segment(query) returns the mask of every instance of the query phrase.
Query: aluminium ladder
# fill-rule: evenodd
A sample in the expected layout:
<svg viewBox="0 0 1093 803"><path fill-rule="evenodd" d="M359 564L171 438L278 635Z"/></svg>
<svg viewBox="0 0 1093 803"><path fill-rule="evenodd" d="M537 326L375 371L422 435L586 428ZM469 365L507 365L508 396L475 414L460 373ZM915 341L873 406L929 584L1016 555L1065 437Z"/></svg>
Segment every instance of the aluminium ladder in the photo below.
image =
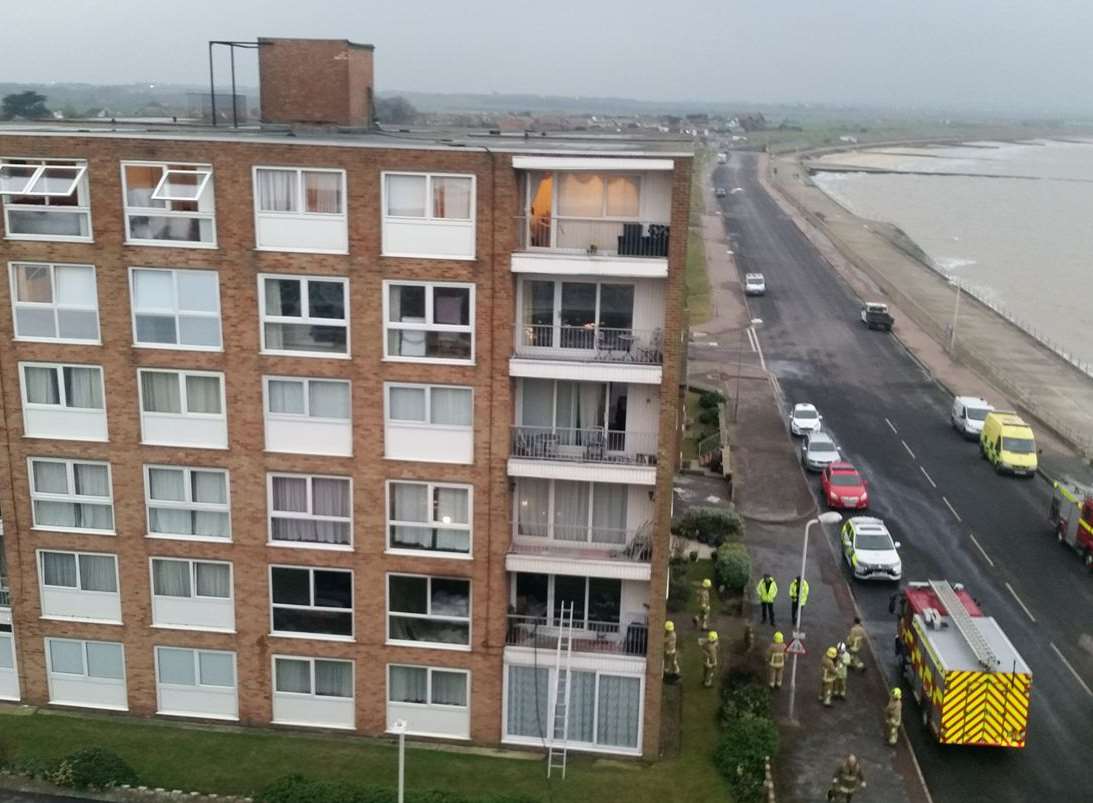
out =
<svg viewBox="0 0 1093 803"><path fill-rule="evenodd" d="M957 594L948 581L938 581L930 580L930 586L946 609L951 619L981 664L987 669L993 671L1001 662L967 610Z"/></svg>
<svg viewBox="0 0 1093 803"><path fill-rule="evenodd" d="M551 736L549 743L547 777L550 778L552 770L559 768L563 781L566 775L568 736L568 705L574 606L573 602L562 602L559 617L559 632L556 647L556 665L554 707Z"/></svg>

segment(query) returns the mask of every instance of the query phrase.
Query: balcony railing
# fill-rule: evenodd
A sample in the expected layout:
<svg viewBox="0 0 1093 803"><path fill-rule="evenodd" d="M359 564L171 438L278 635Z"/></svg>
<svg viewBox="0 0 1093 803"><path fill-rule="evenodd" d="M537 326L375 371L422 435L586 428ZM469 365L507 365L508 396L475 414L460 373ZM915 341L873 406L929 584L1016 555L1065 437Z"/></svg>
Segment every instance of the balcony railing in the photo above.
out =
<svg viewBox="0 0 1093 803"><path fill-rule="evenodd" d="M520 357L548 359L660 365L663 361L663 331L659 328L648 330L628 328L598 327L591 325L583 326L525 325L515 324L515 354Z"/></svg>
<svg viewBox="0 0 1093 803"><path fill-rule="evenodd" d="M0 607L10 607L10 590L4 582L0 582Z"/></svg>
<svg viewBox="0 0 1093 803"><path fill-rule="evenodd" d="M555 525L546 529L540 534L517 533L510 545L510 553L515 554L576 559L607 560L644 563L650 562L652 553L651 526L647 523L634 530L581 526Z"/></svg>
<svg viewBox="0 0 1093 803"><path fill-rule="evenodd" d="M655 221L627 221L587 218L536 216L521 216L516 219L519 250L538 250L595 256L666 258L669 251L670 227L667 223Z"/></svg>
<svg viewBox="0 0 1093 803"><path fill-rule="evenodd" d="M575 619L572 634L572 651L580 653L617 654L646 657L648 642L648 625L644 619L632 618L626 623ZM555 650L561 630L556 618L515 615L509 615L505 645L546 650Z"/></svg>
<svg viewBox="0 0 1093 803"><path fill-rule="evenodd" d="M604 428L580 429L526 426L513 426L511 457L537 460L654 466L657 461L657 433L609 430Z"/></svg>

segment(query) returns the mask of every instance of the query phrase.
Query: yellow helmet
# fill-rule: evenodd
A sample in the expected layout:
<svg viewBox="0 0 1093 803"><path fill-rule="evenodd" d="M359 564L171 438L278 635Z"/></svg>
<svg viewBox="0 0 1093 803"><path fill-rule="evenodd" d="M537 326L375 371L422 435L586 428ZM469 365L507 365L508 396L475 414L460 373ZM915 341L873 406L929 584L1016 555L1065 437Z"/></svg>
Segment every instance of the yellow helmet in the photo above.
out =
<svg viewBox="0 0 1093 803"><path fill-rule="evenodd" d="M833 658L837 657L837 649L833 646L826 649L826 656L829 658Z"/></svg>
<svg viewBox="0 0 1093 803"><path fill-rule="evenodd" d="M664 627L665 631L670 632L674 631L674 623L670 620L665 622Z"/></svg>
<svg viewBox="0 0 1093 803"><path fill-rule="evenodd" d="M892 689L891 694L892 698L897 700L901 699L902 695L901 689L897 687Z"/></svg>
<svg viewBox="0 0 1093 803"><path fill-rule="evenodd" d="M780 644L784 642L784 637L781 631L774 633L773 639L774 643Z"/></svg>
<svg viewBox="0 0 1093 803"><path fill-rule="evenodd" d="M702 581L702 587L705 588L710 588L712 587L712 583L710 579L707 578Z"/></svg>
<svg viewBox="0 0 1093 803"><path fill-rule="evenodd" d="M718 635L716 631L710 630L707 636L707 640L710 642L714 642L718 641Z"/></svg>

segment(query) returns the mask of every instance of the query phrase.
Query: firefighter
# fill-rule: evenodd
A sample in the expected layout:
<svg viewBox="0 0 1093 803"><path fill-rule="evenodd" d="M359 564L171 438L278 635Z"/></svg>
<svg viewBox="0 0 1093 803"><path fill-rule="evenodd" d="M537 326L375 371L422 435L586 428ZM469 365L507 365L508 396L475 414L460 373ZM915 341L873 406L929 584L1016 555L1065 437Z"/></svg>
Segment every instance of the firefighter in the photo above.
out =
<svg viewBox="0 0 1093 803"><path fill-rule="evenodd" d="M893 746L897 745L898 733L902 720L902 705L901 701L902 693L900 688L896 687L891 690L890 697L885 709L885 720L887 735L887 741L888 745Z"/></svg>
<svg viewBox="0 0 1093 803"><path fill-rule="evenodd" d="M808 582L798 575L791 583L789 587L789 596L791 603L791 623L794 625L793 630L797 630L798 620L798 610L806 605L809 592L809 586Z"/></svg>
<svg viewBox="0 0 1093 803"><path fill-rule="evenodd" d="M836 659L838 654L836 647L832 646L827 649L825 654L821 661L821 689L819 699L825 707L830 707L833 687L836 677Z"/></svg>
<svg viewBox="0 0 1093 803"><path fill-rule="evenodd" d="M769 573L765 573L757 585L756 589L761 605L762 616L761 622L765 624L769 616L770 626L775 627L774 602L777 596L778 590L777 584L773 578Z"/></svg>
<svg viewBox="0 0 1093 803"><path fill-rule="evenodd" d="M699 645L704 654L704 667L703 686L708 688L712 686L718 665L718 634L712 630L708 632L707 636L698 640Z"/></svg>
<svg viewBox="0 0 1093 803"><path fill-rule="evenodd" d="M782 632L776 632L768 649L768 682L771 689L781 688L782 684L785 661L785 651L784 638Z"/></svg>
<svg viewBox="0 0 1093 803"><path fill-rule="evenodd" d="M664 637L664 674L670 678L674 679L678 679L680 675L680 669L678 660L677 639L673 622L669 620L665 622L664 628L665 632Z"/></svg>
<svg viewBox="0 0 1093 803"><path fill-rule="evenodd" d="M827 794L827 800L842 803L850 803L854 794L859 790L866 788L866 783L860 763L854 754L849 754L843 762L836 768L831 787Z"/></svg>
<svg viewBox="0 0 1093 803"><path fill-rule="evenodd" d="M834 698L842 700L846 700L848 670L850 665L850 657L845 643L840 642L836 647L835 670L835 681L833 685L832 693Z"/></svg>
<svg viewBox="0 0 1093 803"><path fill-rule="evenodd" d="M848 646L851 662L851 667L859 671L865 671L865 665L860 657L860 653L864 644L866 636L865 630L861 623L860 617L854 617L854 623L849 632L846 641Z"/></svg>
<svg viewBox="0 0 1093 803"><path fill-rule="evenodd" d="M693 617L693 621L696 627L701 630L709 630L710 592L712 585L711 579L707 578L702 580L701 584L698 591L697 598L699 609L699 615Z"/></svg>

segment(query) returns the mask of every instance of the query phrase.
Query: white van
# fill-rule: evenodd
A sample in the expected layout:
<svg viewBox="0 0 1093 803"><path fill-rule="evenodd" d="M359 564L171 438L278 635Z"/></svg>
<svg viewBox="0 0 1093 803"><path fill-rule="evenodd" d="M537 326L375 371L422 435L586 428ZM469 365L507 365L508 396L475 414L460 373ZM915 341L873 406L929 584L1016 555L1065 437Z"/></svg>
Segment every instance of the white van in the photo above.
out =
<svg viewBox="0 0 1093 803"><path fill-rule="evenodd" d="M951 422L953 427L967 439L978 439L987 415L996 409L982 398L967 396L957 396L954 400L951 412Z"/></svg>

